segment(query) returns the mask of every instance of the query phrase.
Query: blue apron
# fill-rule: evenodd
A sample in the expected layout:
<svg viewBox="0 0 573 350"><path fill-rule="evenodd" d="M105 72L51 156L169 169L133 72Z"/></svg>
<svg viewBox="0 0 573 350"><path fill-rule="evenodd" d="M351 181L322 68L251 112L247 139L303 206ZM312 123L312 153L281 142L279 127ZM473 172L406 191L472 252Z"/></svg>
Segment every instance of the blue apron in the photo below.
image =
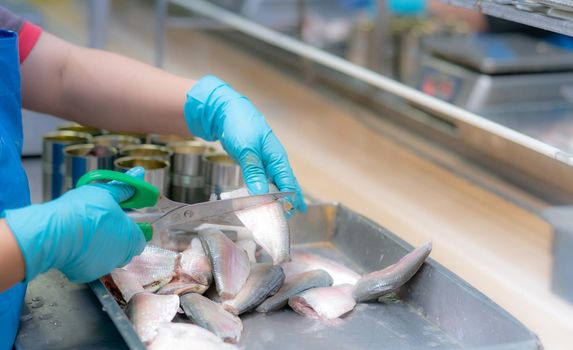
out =
<svg viewBox="0 0 573 350"><path fill-rule="evenodd" d="M23 139L22 129L19 60L18 53L17 36L15 32L0 29L0 214L6 209L22 207L30 204L28 182L20 159ZM20 283L10 289L0 293L0 350L12 348L18 328L20 314L26 289L26 284Z"/></svg>

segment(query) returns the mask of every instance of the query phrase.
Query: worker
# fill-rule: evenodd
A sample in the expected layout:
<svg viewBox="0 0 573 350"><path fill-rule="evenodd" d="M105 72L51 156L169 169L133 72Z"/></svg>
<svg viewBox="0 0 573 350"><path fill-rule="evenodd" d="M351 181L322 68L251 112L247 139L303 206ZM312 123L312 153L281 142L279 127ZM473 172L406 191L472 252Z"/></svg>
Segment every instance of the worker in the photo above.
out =
<svg viewBox="0 0 573 350"><path fill-rule="evenodd" d="M131 195L121 185L90 185L69 191L58 199L40 205L30 205L28 184L20 159L22 144L21 104L28 109L58 116L82 124L105 129L143 133L150 132L168 134L193 135L209 141L219 140L224 148L241 166L247 187L252 194L268 193L270 179L281 191L296 191L297 195L293 202L296 209L304 210L305 206L299 186L291 168L285 150L263 117L248 99L214 76L207 76L197 81L186 79L119 55L75 46L43 30L0 6L0 214L0 350L11 348L14 342L26 284L39 275L53 268L59 269L73 282L85 282L96 279L116 268L124 265L143 251L145 244L143 234L117 204Z"/></svg>

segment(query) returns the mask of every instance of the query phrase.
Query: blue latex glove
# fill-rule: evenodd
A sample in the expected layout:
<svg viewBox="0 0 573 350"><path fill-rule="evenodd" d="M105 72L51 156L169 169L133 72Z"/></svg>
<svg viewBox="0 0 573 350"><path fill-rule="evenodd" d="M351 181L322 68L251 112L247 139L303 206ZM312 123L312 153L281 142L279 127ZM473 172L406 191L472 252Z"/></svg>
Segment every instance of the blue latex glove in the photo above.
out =
<svg viewBox="0 0 573 350"><path fill-rule="evenodd" d="M387 6L390 12L397 15L407 16L424 14L427 10L427 0L390 0L387 2Z"/></svg>
<svg viewBox="0 0 573 350"><path fill-rule="evenodd" d="M5 211L5 218L19 245L23 254L26 266L25 281L30 281L40 274L54 268L61 270L72 282L81 283L97 279L112 270L128 263L132 257L141 253L146 244L142 231L123 211L118 204L134 195L132 186L116 183L87 185L67 192L57 199L43 204L34 205L18 209ZM143 177L143 168L139 167L129 171L131 176Z"/></svg>
<svg viewBox="0 0 573 350"><path fill-rule="evenodd" d="M228 84L213 76L206 76L198 81L188 93L184 110L187 124L192 134L209 141L219 140L228 154L238 162L242 169L246 184L251 194L261 194L268 193L269 189L268 178L272 180L281 191L295 191L297 195L293 202L296 209L304 212L306 209L301 190L290 166L286 152L284 148L276 137L263 116L252 104L249 100L232 89Z"/></svg>

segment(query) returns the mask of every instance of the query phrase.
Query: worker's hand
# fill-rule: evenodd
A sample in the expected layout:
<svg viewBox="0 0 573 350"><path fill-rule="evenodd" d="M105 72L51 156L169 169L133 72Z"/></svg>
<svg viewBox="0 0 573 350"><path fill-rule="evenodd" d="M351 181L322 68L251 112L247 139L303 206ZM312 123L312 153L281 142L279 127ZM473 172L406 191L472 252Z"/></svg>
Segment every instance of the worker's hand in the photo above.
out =
<svg viewBox="0 0 573 350"><path fill-rule="evenodd" d="M286 152L284 148L266 122L264 117L252 104L249 100L232 89L228 84L213 76L206 76L197 82L187 94L187 98L185 106L185 116L189 129L194 135L209 141L219 140L225 149L241 166L246 184L251 194L261 194L268 193L269 189L268 178L272 180L281 191L295 191L297 195L293 204L297 210L302 211L306 209L301 190L290 166Z"/></svg>
<svg viewBox="0 0 573 350"><path fill-rule="evenodd" d="M133 256L140 254L145 246L145 240L142 232L134 222L123 212L118 203L133 196L133 188L124 184L102 184L88 185L69 191L59 198L43 204L5 211L6 221L17 240L25 260L26 268L25 280L29 281L52 268L60 269L72 282L87 282L98 278L116 268L127 264ZM142 168L134 168L135 172L142 176Z"/></svg>

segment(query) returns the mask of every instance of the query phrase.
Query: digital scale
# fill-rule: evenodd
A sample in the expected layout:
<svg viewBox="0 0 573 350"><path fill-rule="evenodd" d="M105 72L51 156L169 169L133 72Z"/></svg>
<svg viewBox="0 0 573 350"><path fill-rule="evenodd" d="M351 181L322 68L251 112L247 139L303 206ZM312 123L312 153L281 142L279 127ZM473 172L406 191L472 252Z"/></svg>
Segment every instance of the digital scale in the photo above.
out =
<svg viewBox="0 0 573 350"><path fill-rule="evenodd" d="M573 153L573 52L567 51L538 39L520 34L481 34L463 37L431 38L424 43L417 88L430 95L441 99L564 150Z"/></svg>

